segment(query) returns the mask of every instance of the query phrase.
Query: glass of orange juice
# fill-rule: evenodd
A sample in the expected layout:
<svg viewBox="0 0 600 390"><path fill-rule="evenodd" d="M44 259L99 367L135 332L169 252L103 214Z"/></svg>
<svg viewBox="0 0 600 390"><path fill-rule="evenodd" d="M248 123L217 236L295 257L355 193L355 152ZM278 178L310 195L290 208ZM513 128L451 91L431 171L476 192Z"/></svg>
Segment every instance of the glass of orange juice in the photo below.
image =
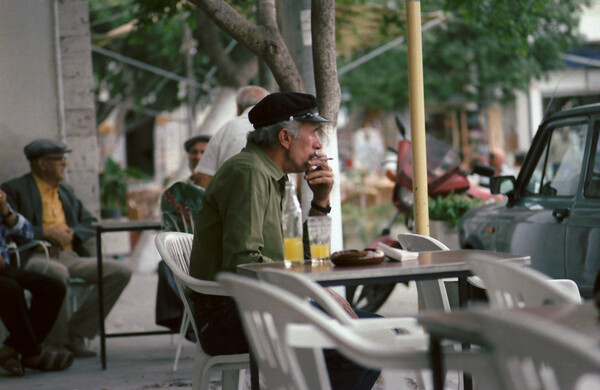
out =
<svg viewBox="0 0 600 390"><path fill-rule="evenodd" d="M325 261L329 260L330 256L331 219L329 216L313 216L308 218L307 222L310 245L312 264L320 264Z"/></svg>
<svg viewBox="0 0 600 390"><path fill-rule="evenodd" d="M291 237L289 238L284 238L284 263L286 267L290 267L296 265L300 265L304 264L304 253L303 246L302 237Z"/></svg>

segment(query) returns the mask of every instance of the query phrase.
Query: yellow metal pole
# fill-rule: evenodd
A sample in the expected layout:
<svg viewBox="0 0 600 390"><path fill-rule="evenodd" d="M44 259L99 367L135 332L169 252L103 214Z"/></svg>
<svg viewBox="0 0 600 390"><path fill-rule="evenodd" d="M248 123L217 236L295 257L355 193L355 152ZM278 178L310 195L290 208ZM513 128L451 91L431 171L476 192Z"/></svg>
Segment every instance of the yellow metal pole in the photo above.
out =
<svg viewBox="0 0 600 390"><path fill-rule="evenodd" d="M427 181L427 172L425 127L423 76L421 31L421 12L419 0L406 0L407 18L407 26L409 93L411 121L411 135L413 162L414 213L416 234L429 235L428 194Z"/></svg>

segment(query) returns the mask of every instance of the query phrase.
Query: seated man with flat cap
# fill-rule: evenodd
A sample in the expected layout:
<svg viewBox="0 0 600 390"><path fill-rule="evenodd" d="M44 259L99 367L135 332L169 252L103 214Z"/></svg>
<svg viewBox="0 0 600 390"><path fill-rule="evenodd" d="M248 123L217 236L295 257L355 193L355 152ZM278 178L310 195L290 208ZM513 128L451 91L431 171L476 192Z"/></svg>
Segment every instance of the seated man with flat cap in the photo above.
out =
<svg viewBox="0 0 600 390"><path fill-rule="evenodd" d="M50 248L51 259L47 263L45 255L39 252L32 252L25 265L26 269L42 272L61 281L66 286L70 277L82 279L94 287L70 319L64 303L56 323L47 341L56 345L65 346L77 357L93 356L97 353L85 347L84 338L94 338L99 329L97 282L97 262L86 248L86 241L95 239L95 231L91 225L96 219L86 209L70 187L63 182L67 165L65 154L71 151L61 142L39 138L25 146L24 151L30 164L31 172L2 184L1 188L7 194L9 203L34 226L34 239L46 240L52 244ZM131 269L121 261L103 259L104 305L105 317L116 302L131 277Z"/></svg>
<svg viewBox="0 0 600 390"><path fill-rule="evenodd" d="M222 271L235 272L238 264L283 261L284 255L281 221L281 206L288 174L304 172L304 177L313 193L312 207L308 215L326 215L330 209L329 200L334 181L333 170L326 162L313 157L325 157L317 131L318 124L327 120L319 115L315 96L291 92L281 92L268 95L253 107L248 116L255 129L248 134L246 147L238 154L226 161L216 173L208 185L200 208L195 217L195 229L190 264L190 275L205 280L214 280L217 273ZM194 302L195 317L201 345L208 354L230 354L248 352L248 346L234 301L229 297L205 295L195 293L191 296ZM333 390L350 389L371 389L380 373L357 366L332 350L325 354Z"/></svg>

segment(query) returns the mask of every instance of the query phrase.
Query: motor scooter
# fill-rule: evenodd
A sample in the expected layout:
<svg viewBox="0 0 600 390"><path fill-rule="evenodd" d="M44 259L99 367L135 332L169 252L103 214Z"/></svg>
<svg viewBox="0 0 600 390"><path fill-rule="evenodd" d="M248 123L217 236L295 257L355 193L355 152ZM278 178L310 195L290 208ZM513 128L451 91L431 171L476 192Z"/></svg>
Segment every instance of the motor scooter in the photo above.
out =
<svg viewBox="0 0 600 390"><path fill-rule="evenodd" d="M428 196L434 198L464 193L471 197L486 200L493 196L488 189L480 186L471 186L467 177L470 173L461 169L461 157L454 149L427 133L426 137ZM390 235L391 229L398 217L402 214L405 218L405 223L409 231L413 231L413 214L414 198L413 194L412 145L406 136L406 131L400 119L397 115L395 119L400 135L397 149L387 148L397 155L396 172L386 171L386 177L394 182L392 201L396 209L394 214L383 230L380 236L368 245L367 249L376 249L378 243L382 242L393 247L400 248L397 238ZM350 286L346 288L346 297L353 307L373 312L379 309L393 291L395 284L381 284L365 286ZM473 172L483 176L491 177L495 173L493 168L482 164L476 163Z"/></svg>

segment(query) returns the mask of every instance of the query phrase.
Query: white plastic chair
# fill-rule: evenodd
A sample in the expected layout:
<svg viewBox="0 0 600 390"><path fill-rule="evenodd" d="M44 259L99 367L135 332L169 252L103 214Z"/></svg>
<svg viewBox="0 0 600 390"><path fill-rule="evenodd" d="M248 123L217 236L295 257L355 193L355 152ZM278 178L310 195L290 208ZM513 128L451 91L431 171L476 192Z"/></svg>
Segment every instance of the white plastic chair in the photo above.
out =
<svg viewBox="0 0 600 390"><path fill-rule="evenodd" d="M161 221L163 230L170 231L175 231L192 234L194 233L194 220L191 212L161 212ZM176 352L172 371L177 371L179 359L180 357L183 345L186 339L185 337L188 330L191 325L191 320L186 311L184 310L179 331Z"/></svg>
<svg viewBox="0 0 600 390"><path fill-rule="evenodd" d="M351 317L329 293L320 285L296 273L280 270L265 270L258 273L259 279L275 285L305 300L314 301L324 312L344 325L363 331L374 332L391 332L397 338L402 338L407 349L424 348L428 345L429 338L414 317L376 318L366 318L358 319Z"/></svg>
<svg viewBox="0 0 600 390"><path fill-rule="evenodd" d="M420 304L423 311L439 311L450 312L451 309L444 280L440 279L436 280L431 280L417 281L416 284ZM428 236L410 233L402 233L397 236L398 241L403 249L410 251L417 252L443 250L449 250L448 247L436 239Z"/></svg>
<svg viewBox="0 0 600 390"><path fill-rule="evenodd" d="M527 314L492 310L471 312L472 321L480 330L481 335L491 347L493 360L503 389L510 390L572 390L581 388L582 380L590 380L585 388L590 389L598 389L600 385L600 351L597 347L597 341L556 323ZM587 374L592 375L584 379Z"/></svg>
<svg viewBox="0 0 600 390"><path fill-rule="evenodd" d="M173 273L179 293L182 298L185 310L189 318L194 319L191 303L186 293L188 288L201 294L229 296L226 290L224 290L218 282L201 280L189 275L189 264L193 238L193 234L176 232L162 232L157 234L155 241L156 247L162 258ZM239 380L239 370L249 368L249 354L237 354L212 356L205 353L202 348L199 341L199 332L193 319L191 323L197 339L194 369L193 390L208 390L210 377L213 371L222 371L222 386L224 390L237 388Z"/></svg>
<svg viewBox="0 0 600 390"><path fill-rule="evenodd" d="M431 311L435 310L447 312L451 312L451 307L448 298L445 281L456 281L455 277L436 281L420 281L416 283L421 305L422 311ZM447 246L435 238L428 236L411 233L400 233L397 238L402 248L406 250L420 252L425 251L450 250ZM470 284L481 289L485 289L485 285L479 277L475 276L471 276L466 279Z"/></svg>
<svg viewBox="0 0 600 390"><path fill-rule="evenodd" d="M413 317L389 318L368 318L358 319L351 317L347 311L322 287L315 282L311 281L296 273L279 270L265 270L258 273L260 279L284 289L302 299L313 301L328 315L342 324L364 332L369 332L375 337L381 332L386 333L393 332L397 342L404 346L406 351L415 350L426 350L429 343L429 337ZM420 388L424 388L425 379L420 371L414 375ZM390 336L385 333L382 337L386 339Z"/></svg>
<svg viewBox="0 0 600 390"><path fill-rule="evenodd" d="M581 303L581 297L574 282L562 280L558 283L544 274L531 268L508 263L498 262L482 259L475 261L469 261L468 264L473 273L481 278L486 286L486 291L491 307L500 308L505 308L563 303ZM568 284L572 287L564 287Z"/></svg>
<svg viewBox="0 0 600 390"><path fill-rule="evenodd" d="M352 326L346 325L315 307L309 301L269 283L229 273L218 274L218 281L234 296L250 344L269 388L276 389L317 390L330 390L330 384L322 352L322 348L335 348L350 359L366 367L377 369L393 369L424 370L429 368L429 356L427 351L408 351L401 339L391 332L371 332ZM456 353L451 351L444 355L446 366L450 369L457 370L471 367L478 372L486 352Z"/></svg>

